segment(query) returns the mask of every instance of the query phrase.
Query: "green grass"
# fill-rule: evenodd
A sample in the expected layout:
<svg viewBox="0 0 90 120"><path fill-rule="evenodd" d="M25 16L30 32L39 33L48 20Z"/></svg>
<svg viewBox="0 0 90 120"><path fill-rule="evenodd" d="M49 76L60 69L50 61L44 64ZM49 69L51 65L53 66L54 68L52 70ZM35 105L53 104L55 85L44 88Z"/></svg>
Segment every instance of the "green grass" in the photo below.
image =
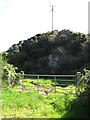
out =
<svg viewBox="0 0 90 120"><path fill-rule="evenodd" d="M1 106L2 100L1 102L2 92L2 88L1 90L2 83L2 79L1 78L2 78L3 66L3 62L1 54L0 53L0 120L1 118L1 109L2 111Z"/></svg>
<svg viewBox="0 0 90 120"><path fill-rule="evenodd" d="M63 114L65 115L61 117L63 117L66 118L64 117L69 118L78 118L78 119L82 118L86 120L89 120L90 118L90 111L89 98L89 93L90 95L88 88L87 90L83 92L78 96L77 97L77 98L72 101L71 104L71 110L68 110L66 114Z"/></svg>
<svg viewBox="0 0 90 120"><path fill-rule="evenodd" d="M64 92L62 91L69 92L75 92L74 82L68 82L68 88L64 87L66 88L63 88L59 86L57 86L55 87L55 81L52 79L39 79L39 84L38 84L38 80L36 79L31 79L27 78L25 79L24 80L23 85L23 89L28 89L32 91L35 90L37 91L37 87L38 87L37 85L39 85L39 89L41 91L47 90L49 92L55 92L55 88L56 89L56 92L62 92L60 91ZM19 85L21 85L21 89L22 87L22 82L20 82ZM58 85L59 84L58 81L60 80L57 80L56 83ZM65 83L66 85L67 83L66 84L63 80L63 82L61 82L61 84ZM70 90L65 90L68 89Z"/></svg>
<svg viewBox="0 0 90 120"><path fill-rule="evenodd" d="M37 91L37 87L37 86L31 83L33 80L33 83L37 83L36 79L25 79L25 82L24 80L23 84L25 88L30 88L30 90L26 89L20 91L19 89L21 83L18 84L20 85L13 87L6 87L6 84L4 88L3 86L2 93L2 117L5 118L40 118L63 118L65 117L72 118L76 116L77 107L80 102L81 102L80 99L77 105L75 101L75 105L73 105L74 110L71 112L73 100L74 102L78 97L75 93L76 88L74 85L70 85L67 87L63 88L59 86L56 87L56 94L55 91L53 84L52 86L53 82L52 80L48 80L40 79L40 86L43 86L43 89L41 90L47 89L47 91L53 88L54 92L49 92L47 96L41 94L39 90L39 94ZM49 87L48 89L46 88ZM36 88L36 89L32 89L35 88ZM79 112L78 113L79 115Z"/></svg>
<svg viewBox="0 0 90 120"><path fill-rule="evenodd" d="M11 88L7 88L9 89L3 89L3 93L2 98L3 102L2 107L2 113L4 118L7 117L18 117L22 118L20 117L29 118L27 117L31 118L34 117L39 118L37 117L42 118L40 117L47 118L52 118L50 117L57 118L55 117L60 118L65 112L66 114L66 108L69 104L69 101L67 102L66 103L64 99L67 99L65 95L64 94L60 94L62 95L52 93L50 94L46 97L43 96L36 92L30 92L25 91L21 92L21 93L16 90L17 89ZM70 97L69 99L70 95L69 96L68 94L68 99L73 100L75 98L73 94L71 99Z"/></svg>
<svg viewBox="0 0 90 120"><path fill-rule="evenodd" d="M31 117L29 118L34 117L44 117L42 118L46 117L44 118L49 117L60 117L60 116L54 109L52 105L48 104L47 100L41 95L36 92L24 92L24 91L21 93L20 93L13 88L9 89L7 89L3 90L3 95L2 97L3 101L3 105L2 109L3 117L26 117L24 118Z"/></svg>

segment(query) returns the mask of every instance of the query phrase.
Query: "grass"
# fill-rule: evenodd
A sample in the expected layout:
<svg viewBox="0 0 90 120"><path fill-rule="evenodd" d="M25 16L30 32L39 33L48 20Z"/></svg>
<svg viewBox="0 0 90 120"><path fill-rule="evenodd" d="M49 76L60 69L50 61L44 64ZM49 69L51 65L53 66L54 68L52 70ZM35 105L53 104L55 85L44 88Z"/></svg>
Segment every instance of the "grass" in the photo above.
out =
<svg viewBox="0 0 90 120"><path fill-rule="evenodd" d="M71 118L76 118L80 119L81 118L87 120L89 120L90 118L90 110L89 99L89 95L90 93L87 92L89 92L88 88L87 90L83 92L75 99L71 102L71 110L69 110L66 114L65 116L65 113L63 117L66 118L64 117Z"/></svg>
<svg viewBox="0 0 90 120"><path fill-rule="evenodd" d="M28 89L32 91L32 90L36 90L39 89L39 91L43 91L46 90L48 92L56 92L54 91L58 92L62 92L60 91L65 92L63 91L67 92L65 91L70 92L75 92L75 88L74 85L75 83L70 81L69 83L68 81L68 85L65 81L64 83L62 80L61 84L65 83L66 84L67 84L68 88L64 87L66 88L63 88L57 85L60 83L57 83L61 80L57 80L55 84L55 81L52 79L41 79L43 78L39 79L39 84L37 79L31 79L27 78L23 80L25 81L22 83L23 82L19 82L19 89L21 84L21 89L23 84L23 89ZM56 88L55 86L56 83Z"/></svg>
<svg viewBox="0 0 90 120"><path fill-rule="evenodd" d="M36 92L28 92L24 91L21 93L20 93L13 88L9 89L3 90L3 98L2 96L3 101L3 105L2 109L3 117L26 117L24 118L31 117L29 118L34 117L55 117L57 113L57 117L59 117L59 113L58 115L57 112L55 112L52 105L49 105L45 98L41 95ZM52 112L53 114L53 115L51 114Z"/></svg>
<svg viewBox="0 0 90 120"><path fill-rule="evenodd" d="M59 86L56 87L56 93L53 85L53 81L52 80L48 80L40 79L40 85L39 83L40 90L43 85L43 89L41 90L47 89L48 92L52 87L54 91L55 92L49 92L47 96L43 95L39 92L39 93L37 92L37 85L32 84L32 82L33 80L33 83L37 83L36 79L25 79L24 83L23 81L24 88L30 88L30 90L26 90L26 89L20 91L19 88L21 83L19 83L19 86L11 87L6 87L6 86L2 88L2 101L3 99L2 108L2 117L5 118L40 118L72 118L76 116L77 107L75 106L78 106L80 102L80 99L77 105L75 101L75 105L73 105L73 108L75 108L72 112L72 105L73 101L74 101L78 98L76 94L75 93L76 88L74 85L70 85L67 87L63 88ZM32 89L35 88L36 88L36 89ZM48 90L47 88L48 86ZM79 115L79 112L78 113Z"/></svg>
<svg viewBox="0 0 90 120"><path fill-rule="evenodd" d="M17 118L15 117L23 118L21 117L27 118L29 117L30 118L34 117L39 118L43 117L44 118L52 118L50 117L57 118L55 117L60 118L61 118L61 117L66 111L66 107L70 104L66 102L65 103L65 99L67 99L64 94L60 94L62 95L52 93L50 94L46 97L43 96L36 92L23 91L22 93L18 92L15 88L9 88L7 89L3 89L3 94L2 98L3 102L2 109L2 113L4 118L7 117L13 117ZM72 94L72 98L69 98L70 96L69 94L67 97L71 100L72 100L75 98Z"/></svg>

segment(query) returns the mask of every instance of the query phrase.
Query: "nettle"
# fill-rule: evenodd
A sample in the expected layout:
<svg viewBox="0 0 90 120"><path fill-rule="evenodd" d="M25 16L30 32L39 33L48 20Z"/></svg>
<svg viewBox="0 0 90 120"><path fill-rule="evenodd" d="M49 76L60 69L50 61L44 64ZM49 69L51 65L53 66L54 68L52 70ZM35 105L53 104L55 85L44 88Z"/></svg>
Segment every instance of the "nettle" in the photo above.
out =
<svg viewBox="0 0 90 120"><path fill-rule="evenodd" d="M7 81L5 82L13 86L17 84L19 81L21 77L21 74L16 72L18 68L13 66L13 65L8 64L4 66L3 69L2 80Z"/></svg>

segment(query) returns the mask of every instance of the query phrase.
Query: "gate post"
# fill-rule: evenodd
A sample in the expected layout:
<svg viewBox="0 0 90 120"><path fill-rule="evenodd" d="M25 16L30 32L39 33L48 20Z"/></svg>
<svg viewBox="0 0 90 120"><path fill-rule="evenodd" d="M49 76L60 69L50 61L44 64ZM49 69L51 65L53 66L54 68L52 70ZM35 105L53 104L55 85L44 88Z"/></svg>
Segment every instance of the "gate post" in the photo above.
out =
<svg viewBox="0 0 90 120"><path fill-rule="evenodd" d="M39 92L39 76L38 74L37 85L37 92Z"/></svg>
<svg viewBox="0 0 90 120"><path fill-rule="evenodd" d="M81 72L77 72L76 85L78 91L76 92L80 92L80 84L79 84L81 76Z"/></svg>
<svg viewBox="0 0 90 120"><path fill-rule="evenodd" d="M22 92L24 88L23 84L24 80L24 74L22 74Z"/></svg>
<svg viewBox="0 0 90 120"><path fill-rule="evenodd" d="M90 85L90 69L88 72L88 78L89 80L88 79Z"/></svg>
<svg viewBox="0 0 90 120"><path fill-rule="evenodd" d="M56 76L54 76L55 88L55 94L56 92Z"/></svg>
<svg viewBox="0 0 90 120"><path fill-rule="evenodd" d="M11 76L11 72L9 71L8 77L8 81L10 88L11 86L11 82L10 78Z"/></svg>

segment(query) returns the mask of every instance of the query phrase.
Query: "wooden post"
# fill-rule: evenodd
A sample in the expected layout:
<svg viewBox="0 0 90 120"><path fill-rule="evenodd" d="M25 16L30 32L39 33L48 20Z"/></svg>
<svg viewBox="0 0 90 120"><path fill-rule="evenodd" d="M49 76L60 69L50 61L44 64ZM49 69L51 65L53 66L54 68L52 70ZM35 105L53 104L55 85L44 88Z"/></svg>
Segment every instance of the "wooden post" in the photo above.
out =
<svg viewBox="0 0 90 120"><path fill-rule="evenodd" d="M75 75L75 84L77 87L77 72Z"/></svg>
<svg viewBox="0 0 90 120"><path fill-rule="evenodd" d="M10 78L11 74L9 70L8 78L8 82L10 85Z"/></svg>
<svg viewBox="0 0 90 120"><path fill-rule="evenodd" d="M11 87L10 79L11 75L11 72L9 70L8 78L8 82L10 87Z"/></svg>
<svg viewBox="0 0 90 120"><path fill-rule="evenodd" d="M24 81L24 75L22 73L22 92L24 89L23 83Z"/></svg>
<svg viewBox="0 0 90 120"><path fill-rule="evenodd" d="M38 74L37 85L37 92L39 92L39 76Z"/></svg>
<svg viewBox="0 0 90 120"><path fill-rule="evenodd" d="M90 79L90 71L88 69L85 75L88 79L89 82Z"/></svg>
<svg viewBox="0 0 90 120"><path fill-rule="evenodd" d="M85 75L87 78L87 83L90 84L90 71L89 69Z"/></svg>
<svg viewBox="0 0 90 120"><path fill-rule="evenodd" d="M84 92L85 88L85 80L83 78L82 85L83 85L82 89Z"/></svg>
<svg viewBox="0 0 90 120"><path fill-rule="evenodd" d="M55 93L56 91L56 76L54 76L55 88Z"/></svg>
<svg viewBox="0 0 90 120"><path fill-rule="evenodd" d="M90 69L88 72L88 80L90 83Z"/></svg>
<svg viewBox="0 0 90 120"><path fill-rule="evenodd" d="M76 82L77 86L75 87L77 87L79 92L80 92L80 86L79 82L81 77L81 72L77 72L77 77Z"/></svg>
<svg viewBox="0 0 90 120"><path fill-rule="evenodd" d="M88 91L90 88L90 71L89 69L88 76Z"/></svg>
<svg viewBox="0 0 90 120"><path fill-rule="evenodd" d="M76 90L76 94L77 92L77 72L75 75L75 80Z"/></svg>

